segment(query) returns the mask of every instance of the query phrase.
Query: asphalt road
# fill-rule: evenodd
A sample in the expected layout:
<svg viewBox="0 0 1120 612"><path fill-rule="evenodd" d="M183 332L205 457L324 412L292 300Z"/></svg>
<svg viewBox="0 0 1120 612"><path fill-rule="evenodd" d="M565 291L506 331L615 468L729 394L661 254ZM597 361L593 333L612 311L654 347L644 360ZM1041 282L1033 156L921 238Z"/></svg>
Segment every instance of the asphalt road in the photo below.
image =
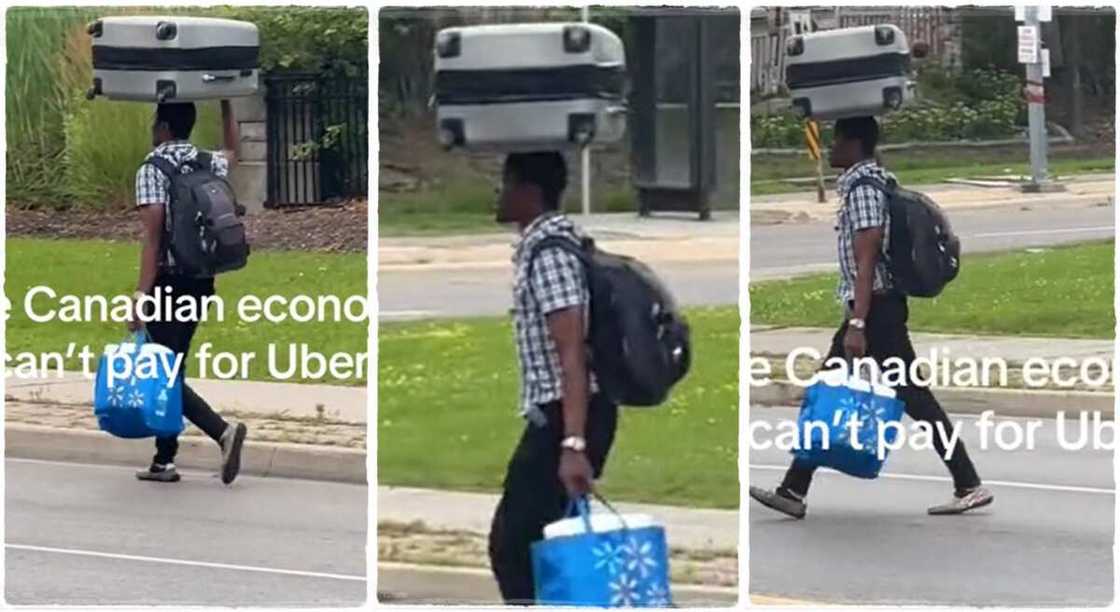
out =
<svg viewBox="0 0 1120 612"><path fill-rule="evenodd" d="M436 568L391 564L380 564L378 572L378 599L382 604L425 605L494 605L501 601L493 579L488 570L453 568ZM674 604L684 607L716 607L727 608L735 605L738 595L734 588L675 587L673 591Z"/></svg>
<svg viewBox="0 0 1120 612"><path fill-rule="evenodd" d="M1112 206L1084 206L1079 205L1024 210L1005 208L995 208L951 211L950 218L954 230L960 237L964 254L1056 245L1072 242L1111 238L1114 234L1114 211ZM814 271L835 269L836 247L832 222L814 221L805 223L752 226L750 238L751 279L778 278Z"/></svg>
<svg viewBox="0 0 1120 612"><path fill-rule="evenodd" d="M188 472L178 484L141 483L134 479L130 470L115 466L51 463L7 458L6 467L6 596L8 603L26 605L148 605L354 607L366 601L367 489L363 486L273 478L242 477L227 489L212 474Z"/></svg>
<svg viewBox="0 0 1120 612"><path fill-rule="evenodd" d="M435 317L462 317L506 314L510 306L510 269L506 266L471 269L384 269L380 271L378 291L381 320ZM1024 210L1003 208L953 211L951 218L956 232L961 236L964 252L973 253L1055 245L1089 240L1111 238L1114 232L1113 208L1109 206L1077 206ZM751 279L777 278L835 268L835 240L832 224L826 221L758 226L751 227ZM679 263L659 262L653 266L683 305L694 306L736 304L738 297L738 263L733 261Z"/></svg>
<svg viewBox="0 0 1120 612"><path fill-rule="evenodd" d="M465 317L506 314L511 306L511 267L503 266L473 269L441 270L404 270L382 269L377 282L381 320L424 317ZM734 261L715 261L701 264L689 263L659 262L652 266L682 304L690 306L736 304L738 294L738 263Z"/></svg>
<svg viewBox="0 0 1120 612"><path fill-rule="evenodd" d="M963 438L982 478L995 495L994 505L963 516L927 517L926 507L948 500L952 484L941 461L932 450L905 448L890 455L881 478L869 482L826 471L817 474L809 496L808 516L802 521L792 520L752 502L750 510L750 592L818 602L877 604L931 604L973 606L1101 606L1113 601L1114 486L1111 450L1065 450L1058 446L1056 421L1042 419L1035 450L980 450L976 417L952 416L962 423ZM776 486L789 462L789 454L774 448L750 451L750 485ZM793 408L754 408L751 421L776 424L779 419L796 418ZM1078 429L1067 422L1067 440L1077 439ZM774 438L759 431L751 445ZM1024 419L1000 419L997 423L1017 424L1025 427Z"/></svg>

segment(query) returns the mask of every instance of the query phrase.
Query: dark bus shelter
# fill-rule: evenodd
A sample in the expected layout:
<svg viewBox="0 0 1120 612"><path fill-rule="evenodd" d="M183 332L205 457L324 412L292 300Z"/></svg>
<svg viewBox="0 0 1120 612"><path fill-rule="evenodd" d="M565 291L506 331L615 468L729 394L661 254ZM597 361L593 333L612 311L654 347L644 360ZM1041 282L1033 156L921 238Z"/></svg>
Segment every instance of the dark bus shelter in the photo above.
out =
<svg viewBox="0 0 1120 612"><path fill-rule="evenodd" d="M739 9L637 8L629 9L629 57L631 86L629 124L633 184L636 189L640 215L661 211L697 212L700 219L710 219L713 196L737 208L739 171L740 33Z"/></svg>

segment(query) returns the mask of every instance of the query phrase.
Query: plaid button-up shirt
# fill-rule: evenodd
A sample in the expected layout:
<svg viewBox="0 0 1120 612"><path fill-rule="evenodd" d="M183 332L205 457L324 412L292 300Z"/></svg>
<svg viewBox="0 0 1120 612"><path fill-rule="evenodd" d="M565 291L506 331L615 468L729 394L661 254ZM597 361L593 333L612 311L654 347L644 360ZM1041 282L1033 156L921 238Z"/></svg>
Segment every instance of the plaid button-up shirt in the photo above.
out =
<svg viewBox="0 0 1120 612"><path fill-rule="evenodd" d="M170 202L171 179L151 164L143 163L138 170L135 179L135 198L137 207L156 205L167 207ZM166 142L158 146L145 158L146 162L157 156L167 160L177 167L197 157L200 150L188 141L179 140ZM213 152L211 156L211 170L216 176L224 178L228 176L229 163L222 153ZM174 265L173 257L170 252L165 251L161 256L160 266ZM171 216L167 214L165 209L165 229L169 229ZM191 167L182 168L189 173Z"/></svg>
<svg viewBox="0 0 1120 612"><path fill-rule="evenodd" d="M858 179L870 176L884 183L895 178L873 160L867 160L850 167L839 177L837 184L841 205L837 214L838 254L840 269L840 281L837 292L838 297L844 305L853 300L857 269L854 245L855 234L862 230L877 227L883 227L882 253L876 264L873 282L873 292L882 293L893 287L885 256L887 251L890 222L886 197L883 192L867 185L852 186Z"/></svg>
<svg viewBox="0 0 1120 612"><path fill-rule="evenodd" d="M585 236L564 214L550 213L538 218L526 228L517 242L512 260L514 265L513 300L513 322L515 342L520 368L520 415L541 425L540 405L560 400L563 396L563 375L557 349L548 327L547 315L569 307L583 306L586 317L590 296L584 265L576 256L558 247L546 248L538 253L530 271L530 259L536 244L549 236L563 236L578 245Z"/></svg>
<svg viewBox="0 0 1120 612"><path fill-rule="evenodd" d="M161 172L153 165L144 163L137 172L135 182L136 205L140 207L157 204L166 205L169 201L170 179ZM145 159L145 162L157 156L165 159L178 166L197 157L200 150L188 141L168 141L156 147ZM211 169L214 175L225 178L228 174L228 162L222 153L211 153Z"/></svg>

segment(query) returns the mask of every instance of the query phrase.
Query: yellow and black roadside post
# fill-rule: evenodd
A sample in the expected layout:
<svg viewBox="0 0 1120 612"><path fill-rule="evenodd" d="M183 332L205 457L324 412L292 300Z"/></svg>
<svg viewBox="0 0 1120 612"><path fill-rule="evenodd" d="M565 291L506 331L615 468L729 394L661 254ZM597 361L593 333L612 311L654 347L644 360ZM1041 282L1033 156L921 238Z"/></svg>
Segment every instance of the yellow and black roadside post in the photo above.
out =
<svg viewBox="0 0 1120 612"><path fill-rule="evenodd" d="M816 164L817 182L817 195L819 203L826 203L824 185L822 156L821 147L821 139L819 123L812 119L806 119L805 124L805 136L809 157L814 160Z"/></svg>

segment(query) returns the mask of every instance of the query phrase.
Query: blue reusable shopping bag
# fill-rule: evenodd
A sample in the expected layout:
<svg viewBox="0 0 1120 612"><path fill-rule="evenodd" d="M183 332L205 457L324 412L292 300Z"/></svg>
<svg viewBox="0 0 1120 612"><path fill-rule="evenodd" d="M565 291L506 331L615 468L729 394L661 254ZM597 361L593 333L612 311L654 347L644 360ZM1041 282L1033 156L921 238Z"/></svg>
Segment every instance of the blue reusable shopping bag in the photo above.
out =
<svg viewBox="0 0 1120 612"><path fill-rule="evenodd" d="M579 521L565 520L546 527L546 538L531 545L536 601L542 605L555 605L605 607L667 607L671 605L667 547L665 531L648 517L620 515L604 502L612 514L600 513L592 516L588 502L586 498L573 502L567 515L579 514ZM547 538L548 530L560 526L565 534Z"/></svg>
<svg viewBox="0 0 1120 612"><path fill-rule="evenodd" d="M99 362L94 388L94 411L100 429L120 438L166 437L177 435L183 430L182 407L182 376L177 376L171 381L166 364L172 363L176 356L169 348L151 342L145 330L135 334L124 342L107 346ZM120 374L110 387L109 380L109 367L115 367ZM132 374L126 378L120 378L128 370Z"/></svg>
<svg viewBox="0 0 1120 612"><path fill-rule="evenodd" d="M895 397L891 391L854 378L845 378L834 373L825 373L805 391L798 420L799 446L791 451L798 459L817 466L829 467L855 477L873 479L877 477L886 459L886 452L879 458L880 423L899 422L905 410L905 404ZM897 436L897 429L889 428L884 432L886 444L893 444ZM853 443L849 422L853 415L857 417L859 426ZM825 426L826 432L819 431L821 422ZM829 443L826 450L825 437Z"/></svg>

